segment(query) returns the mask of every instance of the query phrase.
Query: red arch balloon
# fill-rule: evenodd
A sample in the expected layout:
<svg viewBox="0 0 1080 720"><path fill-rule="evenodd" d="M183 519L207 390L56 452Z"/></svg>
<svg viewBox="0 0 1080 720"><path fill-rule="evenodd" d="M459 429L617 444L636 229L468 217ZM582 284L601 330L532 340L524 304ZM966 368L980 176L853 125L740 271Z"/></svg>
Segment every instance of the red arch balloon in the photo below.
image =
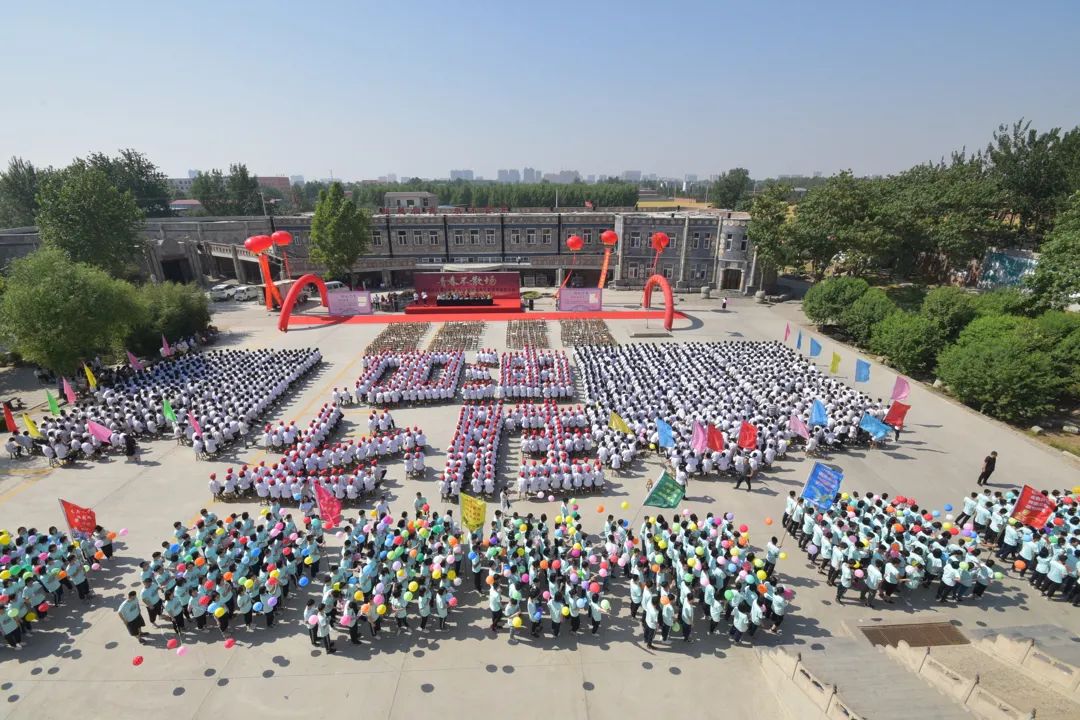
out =
<svg viewBox="0 0 1080 720"><path fill-rule="evenodd" d="M643 306L646 310L650 308L652 290L654 286L659 286L663 293L665 304L666 306L665 311L664 326L666 330L671 331L674 317L674 306L673 293L669 281L663 275L655 274L648 279L644 288Z"/></svg>
<svg viewBox="0 0 1080 720"><path fill-rule="evenodd" d="M321 305L328 307L328 299L326 286L324 282L319 276L312 274L306 274L293 283L283 302L279 319L278 327L281 332L287 332L291 312L303 288L310 284L314 284L320 292Z"/></svg>

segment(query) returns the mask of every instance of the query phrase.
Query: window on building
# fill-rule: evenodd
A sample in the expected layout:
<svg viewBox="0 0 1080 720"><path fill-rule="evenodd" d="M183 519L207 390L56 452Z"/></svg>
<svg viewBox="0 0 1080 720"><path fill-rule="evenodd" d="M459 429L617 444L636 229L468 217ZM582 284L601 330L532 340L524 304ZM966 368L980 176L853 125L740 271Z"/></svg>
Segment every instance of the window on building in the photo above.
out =
<svg viewBox="0 0 1080 720"><path fill-rule="evenodd" d="M700 233L695 232L692 236L692 243L691 248L694 250L699 250L700 246L701 237L700 239Z"/></svg>
<svg viewBox="0 0 1080 720"><path fill-rule="evenodd" d="M637 263L630 263L628 266L628 279L636 279L639 277L640 267Z"/></svg>
<svg viewBox="0 0 1080 720"><path fill-rule="evenodd" d="M592 236L593 234L591 229L585 229L582 234L583 239L586 244L592 244Z"/></svg>
<svg viewBox="0 0 1080 720"><path fill-rule="evenodd" d="M552 231L546 228L542 230L542 243L546 245L550 245L552 237Z"/></svg>
<svg viewBox="0 0 1080 720"><path fill-rule="evenodd" d="M407 199L406 202L406 206L409 207L413 207L414 205L414 200L412 199Z"/></svg>
<svg viewBox="0 0 1080 720"><path fill-rule="evenodd" d="M711 233L705 233L703 237L703 249L707 250L711 250Z"/></svg>
<svg viewBox="0 0 1080 720"><path fill-rule="evenodd" d="M423 242L422 235L422 231L416 229L413 233L413 244L417 246L421 246Z"/></svg>
<svg viewBox="0 0 1080 720"><path fill-rule="evenodd" d="M454 245L459 246L464 245L464 235L463 230L459 229L454 229Z"/></svg>
<svg viewBox="0 0 1080 720"><path fill-rule="evenodd" d="M629 233L629 248L641 248L641 239L640 232L634 231Z"/></svg>
<svg viewBox="0 0 1080 720"><path fill-rule="evenodd" d="M747 250L748 242L746 235L742 236L740 245L740 249L745 252Z"/></svg>
<svg viewBox="0 0 1080 720"><path fill-rule="evenodd" d="M731 233L727 233L726 237L725 246L725 251L730 251L732 248L732 237L733 237Z"/></svg>
<svg viewBox="0 0 1080 720"><path fill-rule="evenodd" d="M439 237L437 231L432 230L428 232L429 242L430 245L439 245Z"/></svg>
<svg viewBox="0 0 1080 720"><path fill-rule="evenodd" d="M693 268L693 275L694 279L699 280L705 280L707 276L707 265L703 264L695 264Z"/></svg>
<svg viewBox="0 0 1080 720"><path fill-rule="evenodd" d="M397 230L397 243L399 246L403 246L407 244L407 232L404 230Z"/></svg>
<svg viewBox="0 0 1080 720"><path fill-rule="evenodd" d="M485 230L486 244L489 245L496 245L496 234L494 229L489 228Z"/></svg>
<svg viewBox="0 0 1080 720"><path fill-rule="evenodd" d="M526 229L526 245L536 245L536 233L535 229Z"/></svg>
<svg viewBox="0 0 1080 720"><path fill-rule="evenodd" d="M383 242L382 234L380 232L376 231L372 233L372 244L376 246L382 246Z"/></svg>
<svg viewBox="0 0 1080 720"><path fill-rule="evenodd" d="M479 229L472 229L469 231L470 235L470 245L479 245Z"/></svg>
<svg viewBox="0 0 1080 720"><path fill-rule="evenodd" d="M510 240L512 245L516 245L520 244L520 230L516 229L512 229L510 232Z"/></svg>
<svg viewBox="0 0 1080 720"><path fill-rule="evenodd" d="M670 280L673 275L673 266L669 265L664 265L662 270L664 277Z"/></svg>

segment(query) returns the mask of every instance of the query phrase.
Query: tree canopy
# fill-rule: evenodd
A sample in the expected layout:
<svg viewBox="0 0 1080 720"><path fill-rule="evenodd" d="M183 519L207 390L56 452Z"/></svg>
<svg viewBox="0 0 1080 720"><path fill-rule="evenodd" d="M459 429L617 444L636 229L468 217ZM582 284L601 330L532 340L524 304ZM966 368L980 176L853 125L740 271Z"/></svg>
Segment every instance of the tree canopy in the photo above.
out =
<svg viewBox="0 0 1080 720"><path fill-rule="evenodd" d="M191 195L201 203L209 215L232 216L263 215L262 202L257 178L249 173L245 164L231 164L227 175L217 168L205 173L201 172L194 178L191 188Z"/></svg>
<svg viewBox="0 0 1080 720"><path fill-rule="evenodd" d="M99 152L90 154L86 159L77 158L72 164L86 166L101 171L116 188L122 192L129 192L140 210L147 217L168 217L173 215L170 209L171 195L166 176L144 154L131 149L121 149L116 157L112 157Z"/></svg>
<svg viewBox="0 0 1080 720"><path fill-rule="evenodd" d="M742 210L750 201L750 197L754 187L754 183L750 176L749 171L745 168L737 167L722 173L712 184L707 193L707 199L717 208Z"/></svg>
<svg viewBox="0 0 1080 720"><path fill-rule="evenodd" d="M52 168L44 169L38 168L21 158L12 157L6 170L0 173L0 227L34 226L38 208L37 195L43 183L52 172Z"/></svg>
<svg viewBox="0 0 1080 720"><path fill-rule="evenodd" d="M1065 210L1057 216L1055 226L1041 248L1041 255L1033 273L1025 279L1025 284L1032 292L1034 306L1038 309L1061 309L1073 302L1080 302L1080 192L1076 192L1069 199Z"/></svg>
<svg viewBox="0 0 1080 720"><path fill-rule="evenodd" d="M371 238L370 220L366 213L357 207L353 200L345 197L343 184L336 182L320 193L311 224L311 245L310 256L313 261L323 264L327 269L327 274L332 277L347 277L353 266L369 247Z"/></svg>

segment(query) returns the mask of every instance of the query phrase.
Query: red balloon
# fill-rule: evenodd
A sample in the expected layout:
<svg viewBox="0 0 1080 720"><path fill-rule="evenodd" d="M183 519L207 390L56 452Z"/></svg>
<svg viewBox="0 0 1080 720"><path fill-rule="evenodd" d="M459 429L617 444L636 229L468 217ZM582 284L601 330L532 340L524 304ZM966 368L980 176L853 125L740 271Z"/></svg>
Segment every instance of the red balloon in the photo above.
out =
<svg viewBox="0 0 1080 720"><path fill-rule="evenodd" d="M656 232L651 237L651 243L652 247L656 252L661 253L667 248L670 243L670 238L664 232Z"/></svg>
<svg viewBox="0 0 1080 720"><path fill-rule="evenodd" d="M286 246L290 245L293 239L291 233L283 230L278 230L270 235L273 244L279 246Z"/></svg>
<svg viewBox="0 0 1080 720"><path fill-rule="evenodd" d="M578 252L584 247L584 241L579 235L571 235L566 241L567 248L572 252Z"/></svg>
<svg viewBox="0 0 1080 720"><path fill-rule="evenodd" d="M254 253L258 254L267 250L273 243L272 238L268 235L256 235L248 238L244 244L245 248Z"/></svg>
<svg viewBox="0 0 1080 720"><path fill-rule="evenodd" d="M618 241L618 236L616 232L610 229L604 231L600 236L601 241L605 246L614 247Z"/></svg>
<svg viewBox="0 0 1080 720"><path fill-rule="evenodd" d="M138 666L142 664L144 660L143 656L139 655L138 655L133 658L132 663L134 666Z"/></svg>

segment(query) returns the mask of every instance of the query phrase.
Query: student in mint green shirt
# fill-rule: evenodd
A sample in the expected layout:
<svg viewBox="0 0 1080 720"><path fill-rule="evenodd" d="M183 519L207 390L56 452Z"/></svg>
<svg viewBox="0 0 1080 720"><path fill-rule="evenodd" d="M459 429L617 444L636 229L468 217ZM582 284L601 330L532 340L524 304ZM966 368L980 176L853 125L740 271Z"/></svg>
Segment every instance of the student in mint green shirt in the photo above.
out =
<svg viewBox="0 0 1080 720"><path fill-rule="evenodd" d="M146 623L142 618L138 599L135 591L130 591L127 596L118 609L118 613L125 624L130 635L138 639L142 643L144 634L142 628Z"/></svg>

